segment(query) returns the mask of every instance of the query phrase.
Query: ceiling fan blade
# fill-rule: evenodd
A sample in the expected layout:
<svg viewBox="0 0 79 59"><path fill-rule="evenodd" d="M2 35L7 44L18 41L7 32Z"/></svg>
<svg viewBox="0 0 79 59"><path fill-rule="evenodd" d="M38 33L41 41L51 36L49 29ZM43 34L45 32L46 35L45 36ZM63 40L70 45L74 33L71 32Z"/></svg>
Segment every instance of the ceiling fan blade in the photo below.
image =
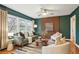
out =
<svg viewBox="0 0 79 59"><path fill-rule="evenodd" d="M58 10L54 10L46 9L46 10L51 12L55 11L59 11Z"/></svg>
<svg viewBox="0 0 79 59"><path fill-rule="evenodd" d="M49 13L49 15L54 15L54 13Z"/></svg>
<svg viewBox="0 0 79 59"><path fill-rule="evenodd" d="M51 12L61 12L63 10L55 10L49 9L45 9L46 11ZM64 11L65 11L65 10L64 9Z"/></svg>

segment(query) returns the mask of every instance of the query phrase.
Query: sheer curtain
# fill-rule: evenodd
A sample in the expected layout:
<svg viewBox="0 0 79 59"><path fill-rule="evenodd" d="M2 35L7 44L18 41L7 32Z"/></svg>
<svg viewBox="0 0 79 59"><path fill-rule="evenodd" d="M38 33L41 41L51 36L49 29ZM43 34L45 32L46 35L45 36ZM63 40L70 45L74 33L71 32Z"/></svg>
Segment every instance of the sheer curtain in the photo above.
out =
<svg viewBox="0 0 79 59"><path fill-rule="evenodd" d="M1 10L0 8L0 49L3 49L7 47L8 36L8 32L7 19L7 11Z"/></svg>

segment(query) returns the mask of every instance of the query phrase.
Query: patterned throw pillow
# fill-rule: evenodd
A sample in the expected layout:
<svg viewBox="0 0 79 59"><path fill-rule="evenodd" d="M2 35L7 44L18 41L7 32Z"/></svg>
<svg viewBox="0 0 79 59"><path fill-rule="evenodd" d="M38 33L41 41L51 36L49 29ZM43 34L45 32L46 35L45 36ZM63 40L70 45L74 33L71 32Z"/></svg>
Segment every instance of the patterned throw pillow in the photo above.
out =
<svg viewBox="0 0 79 59"><path fill-rule="evenodd" d="M66 38L64 36L63 38L55 40L55 45L58 45L66 43Z"/></svg>
<svg viewBox="0 0 79 59"><path fill-rule="evenodd" d="M60 39L62 44L66 43L66 38L64 37Z"/></svg>
<svg viewBox="0 0 79 59"><path fill-rule="evenodd" d="M55 40L55 45L59 45L62 44L60 39L56 39L58 40Z"/></svg>

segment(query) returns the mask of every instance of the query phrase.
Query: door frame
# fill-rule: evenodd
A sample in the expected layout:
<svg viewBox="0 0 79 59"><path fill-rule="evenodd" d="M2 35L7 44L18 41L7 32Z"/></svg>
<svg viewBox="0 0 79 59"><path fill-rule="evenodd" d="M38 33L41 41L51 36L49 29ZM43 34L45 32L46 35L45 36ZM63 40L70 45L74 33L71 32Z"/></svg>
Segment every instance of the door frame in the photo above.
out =
<svg viewBox="0 0 79 59"><path fill-rule="evenodd" d="M70 37L71 35L74 35L74 44L76 44L76 15L73 15L70 20ZM74 26L74 30L72 26ZM75 22L74 24L73 22ZM73 23L73 24L72 24ZM73 30L72 29L73 29ZM74 32L73 32L74 31Z"/></svg>

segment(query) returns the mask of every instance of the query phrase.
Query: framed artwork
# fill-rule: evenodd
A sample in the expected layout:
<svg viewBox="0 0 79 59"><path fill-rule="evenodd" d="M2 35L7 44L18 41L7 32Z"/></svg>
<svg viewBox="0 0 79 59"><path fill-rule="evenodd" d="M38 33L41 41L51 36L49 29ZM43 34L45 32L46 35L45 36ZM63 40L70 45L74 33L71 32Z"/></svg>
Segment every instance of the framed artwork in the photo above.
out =
<svg viewBox="0 0 79 59"><path fill-rule="evenodd" d="M46 23L45 26L45 30L48 31L53 31L53 23Z"/></svg>

